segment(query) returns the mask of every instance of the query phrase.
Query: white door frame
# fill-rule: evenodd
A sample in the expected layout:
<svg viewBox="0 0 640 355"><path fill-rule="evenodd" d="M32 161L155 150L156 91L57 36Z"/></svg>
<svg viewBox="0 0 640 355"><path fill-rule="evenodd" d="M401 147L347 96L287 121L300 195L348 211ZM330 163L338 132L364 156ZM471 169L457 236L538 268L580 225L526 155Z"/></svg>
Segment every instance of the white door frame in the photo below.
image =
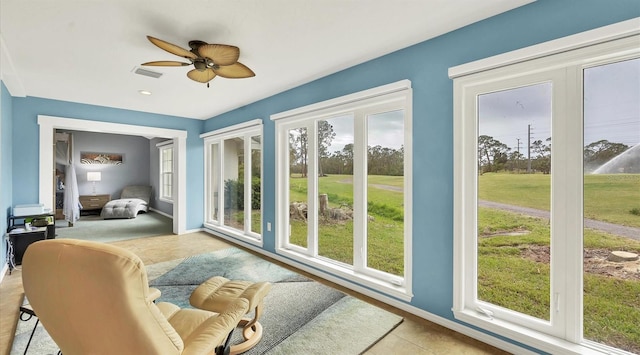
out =
<svg viewBox="0 0 640 355"><path fill-rule="evenodd" d="M40 128L39 135L39 202L47 208L54 209L53 200L54 200L53 181L55 169L52 159L55 129L65 129L103 133L130 135L173 139L175 152L177 172L174 176L175 196L173 206L173 234L184 234L186 229L186 145L187 131L183 130L166 129L154 127L123 124L77 119L38 115L38 123Z"/></svg>

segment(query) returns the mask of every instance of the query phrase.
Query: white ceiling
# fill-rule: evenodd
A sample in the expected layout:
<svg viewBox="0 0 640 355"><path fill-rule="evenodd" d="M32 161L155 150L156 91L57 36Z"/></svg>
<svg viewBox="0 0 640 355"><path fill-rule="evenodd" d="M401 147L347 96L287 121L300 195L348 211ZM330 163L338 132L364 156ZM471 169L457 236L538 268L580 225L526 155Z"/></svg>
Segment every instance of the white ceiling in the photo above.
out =
<svg viewBox="0 0 640 355"><path fill-rule="evenodd" d="M56 0L0 0L0 60L2 79L13 96L32 96L200 119L206 119L374 58L428 39L530 2L531 0L210 0L163 0ZM244 79L215 78L208 87L185 77L190 67L143 67L163 74L161 78L155 79L133 73L140 63L157 60L178 60L183 59L157 48L146 39L147 34L188 49L188 41L196 39L211 43L233 44L241 48L240 61L255 71L256 77ZM138 90L151 90L152 96L139 95Z"/></svg>

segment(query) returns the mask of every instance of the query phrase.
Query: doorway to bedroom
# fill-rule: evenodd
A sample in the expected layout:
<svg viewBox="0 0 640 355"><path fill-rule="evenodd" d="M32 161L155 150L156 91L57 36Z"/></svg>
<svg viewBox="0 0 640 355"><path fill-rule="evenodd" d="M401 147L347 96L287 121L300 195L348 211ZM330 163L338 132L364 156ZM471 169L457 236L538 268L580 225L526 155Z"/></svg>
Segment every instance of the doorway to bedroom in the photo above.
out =
<svg viewBox="0 0 640 355"><path fill-rule="evenodd" d="M160 150L157 145L172 144L172 139L94 132L56 129L55 150L55 194L56 230L57 238L87 239L97 241L113 241L143 237L172 234L172 201L162 198L160 191Z"/></svg>
<svg viewBox="0 0 640 355"><path fill-rule="evenodd" d="M136 157L127 153L121 157L123 166L129 158L131 166L136 165L135 160L144 161L148 167L151 161L150 154L151 148L156 149L154 143L160 141L173 140L175 149L175 173L173 179L174 200L168 211L162 212L163 208L159 208L154 212L145 216L145 221L135 225L145 225L149 232L156 230L165 231L168 218L170 223L169 233L181 234L185 232L186 214L185 210L186 182L186 131L92 121L46 116L38 116L38 122L40 129L40 200L46 207L55 208L55 192L57 188L56 165L51 156L51 149L45 148L54 146L55 131L72 131L87 135L89 140L96 140L97 135L102 135L106 143L111 142L111 147L115 147L112 140L117 137L122 139L141 140L143 148L135 148L146 152L140 157ZM89 165L75 174L78 181L78 194L83 195L112 195L117 198L122 191L122 187L114 182L119 174L106 174L107 170L100 170L98 166ZM149 184L151 174L149 169L141 172L129 174L130 182L135 183ZM91 178L90 173L101 172L101 178L99 182ZM77 156L75 167L81 166L79 162L80 148L73 153ZM108 150L108 145L98 146L94 149L85 150ZM94 222L95 216L82 216L88 222ZM131 225L122 227L132 234ZM126 224L126 219L110 224ZM120 185L127 183L120 180ZM109 183L104 179L110 177ZM159 235L157 231L152 235ZM141 174L145 177L136 176Z"/></svg>

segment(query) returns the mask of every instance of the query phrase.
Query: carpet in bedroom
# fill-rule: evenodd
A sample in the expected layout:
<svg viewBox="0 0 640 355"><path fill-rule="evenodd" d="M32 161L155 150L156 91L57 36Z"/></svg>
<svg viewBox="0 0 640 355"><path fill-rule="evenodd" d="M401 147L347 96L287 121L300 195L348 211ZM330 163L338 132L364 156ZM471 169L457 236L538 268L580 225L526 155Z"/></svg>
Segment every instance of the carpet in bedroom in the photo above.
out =
<svg viewBox="0 0 640 355"><path fill-rule="evenodd" d="M172 219L158 213L150 211L146 213L140 213L136 218L126 219L103 219L98 215L93 215L83 216L75 223L73 227L69 227L67 221L61 220L56 220L56 238L65 238L89 240L103 242L109 242L161 235L172 234L173 227L173 223Z"/></svg>

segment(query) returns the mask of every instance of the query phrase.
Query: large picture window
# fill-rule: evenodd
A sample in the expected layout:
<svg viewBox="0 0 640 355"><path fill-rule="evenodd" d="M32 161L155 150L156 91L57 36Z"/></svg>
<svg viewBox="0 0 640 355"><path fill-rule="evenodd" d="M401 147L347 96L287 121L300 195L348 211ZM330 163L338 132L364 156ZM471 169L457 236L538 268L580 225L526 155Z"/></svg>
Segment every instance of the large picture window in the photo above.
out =
<svg viewBox="0 0 640 355"><path fill-rule="evenodd" d="M410 258L411 226L411 89L408 80L272 116L276 123L277 167L277 252L299 261L383 291L403 299L411 299Z"/></svg>
<svg viewBox="0 0 640 355"><path fill-rule="evenodd" d="M262 178L262 127L261 120L255 120L247 123L204 134L205 164L205 227L257 244L261 244L262 224L261 206Z"/></svg>
<svg viewBox="0 0 640 355"><path fill-rule="evenodd" d="M640 334L637 326L640 316L640 262L611 256L640 253L638 206L640 197L640 49L637 35L578 46L532 59L482 71L477 63L467 66L477 72L454 77L455 194L454 211L454 314L458 319L551 353L580 353L591 351L622 354L640 352Z"/></svg>

